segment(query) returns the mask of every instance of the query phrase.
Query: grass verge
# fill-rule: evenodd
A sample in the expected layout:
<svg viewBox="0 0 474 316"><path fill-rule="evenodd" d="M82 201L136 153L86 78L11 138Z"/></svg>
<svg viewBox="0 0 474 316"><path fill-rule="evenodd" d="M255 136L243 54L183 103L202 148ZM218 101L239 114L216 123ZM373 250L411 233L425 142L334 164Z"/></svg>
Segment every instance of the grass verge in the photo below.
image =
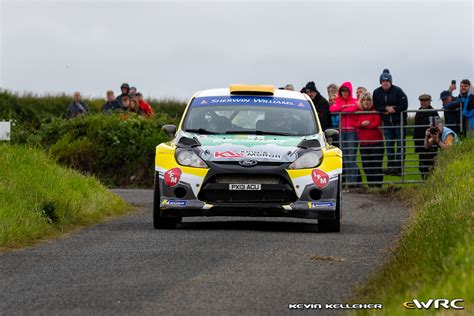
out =
<svg viewBox="0 0 474 316"><path fill-rule="evenodd" d="M93 177L82 175L72 170L59 166L42 151L4 143L0 145L0 250L4 250L33 244L45 238L54 237L81 226L95 223L112 215L125 213L131 209L125 201L110 192Z"/></svg>
<svg viewBox="0 0 474 316"><path fill-rule="evenodd" d="M403 308L403 303L415 299L422 301L440 298L452 299L459 298L464 299L465 312L472 313L474 306L474 197L473 193L474 183L474 140L468 139L461 144L439 155L435 170L426 184L404 189L402 193L411 203L413 210L409 223L405 228L398 246L394 249L390 258L378 272L364 286L357 290L357 297L355 301L370 301L384 304L384 315L398 315L412 312ZM423 313L436 313L435 309L431 308ZM370 314L367 310L360 314Z"/></svg>

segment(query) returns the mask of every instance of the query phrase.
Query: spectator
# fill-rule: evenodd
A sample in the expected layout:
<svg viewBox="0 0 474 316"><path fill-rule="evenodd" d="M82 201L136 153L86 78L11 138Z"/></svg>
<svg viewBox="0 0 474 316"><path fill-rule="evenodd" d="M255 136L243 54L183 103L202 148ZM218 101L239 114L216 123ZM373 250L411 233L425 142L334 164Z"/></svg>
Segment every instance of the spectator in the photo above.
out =
<svg viewBox="0 0 474 316"><path fill-rule="evenodd" d="M103 113L109 113L109 114L117 110L122 110L121 103L116 100L114 94L115 93L111 90L108 90L106 94L107 100L105 104L103 105L102 110Z"/></svg>
<svg viewBox="0 0 474 316"><path fill-rule="evenodd" d="M450 128L444 127L442 121L438 118L437 120L435 117L435 126L427 129L426 128L424 144L426 149L434 148L438 147L442 150L445 150L452 146L453 144L458 142L458 136Z"/></svg>
<svg viewBox="0 0 474 316"><path fill-rule="evenodd" d="M154 115L153 109L151 107L143 98L143 97L142 93L138 92L136 95L139 106L140 111L146 116L149 117L153 117Z"/></svg>
<svg viewBox="0 0 474 316"><path fill-rule="evenodd" d="M332 83L327 86L328 98L332 95L333 95L337 96L339 88L336 84Z"/></svg>
<svg viewBox="0 0 474 316"><path fill-rule="evenodd" d="M421 173L422 179L426 179L434 163L434 159L437 153L433 148L425 148L424 142L425 136L426 128L430 126L430 120L433 120L436 116L439 120L439 115L437 111L435 111L431 105L431 96L427 94L423 94L419 96L420 106L419 110L423 110L421 112L417 112L415 116L414 141L415 147L415 152L419 154L419 170Z"/></svg>
<svg viewBox="0 0 474 316"><path fill-rule="evenodd" d="M392 84L392 77L388 69L384 69L379 79L381 86L374 91L373 96L373 102L376 110L382 113L382 117L384 128L384 136L386 143L386 147L388 163L388 168L384 173L391 175L400 176L403 169L403 162L405 159L405 144L407 117L408 100L406 95L402 89Z"/></svg>
<svg viewBox="0 0 474 316"><path fill-rule="evenodd" d="M293 90L295 90L293 85L292 84L288 84L285 86L285 90L295 91Z"/></svg>
<svg viewBox="0 0 474 316"><path fill-rule="evenodd" d="M357 100L360 100L361 95L366 92L367 92L367 89L365 87L361 87L361 86L357 88L356 92L356 96Z"/></svg>
<svg viewBox="0 0 474 316"><path fill-rule="evenodd" d="M383 139L383 135L379 128L382 123L380 114L376 113L368 113L354 116L353 127L357 128L357 133L359 141L362 162L364 170L369 186L382 187L381 183L383 179L382 166L384 150ZM358 106L361 111L375 111L372 100L371 94L368 92L363 92L358 101Z"/></svg>
<svg viewBox="0 0 474 316"><path fill-rule="evenodd" d="M474 137L474 95L470 94L471 82L467 79L461 80L460 89L460 94L458 98L461 104L462 108L463 120L464 120L463 124L465 132L468 137Z"/></svg>
<svg viewBox="0 0 474 316"><path fill-rule="evenodd" d="M137 88L132 86L129 91L129 95L131 101L132 100L136 99Z"/></svg>
<svg viewBox="0 0 474 316"><path fill-rule="evenodd" d="M140 110L139 112L139 107L138 103L136 99L130 99L129 104L129 108L127 109L131 112L139 114Z"/></svg>
<svg viewBox="0 0 474 316"><path fill-rule="evenodd" d="M316 87L314 82L312 81L307 83L305 87L306 89L306 93L311 99L317 111L318 115L323 131L332 127L328 101L320 94Z"/></svg>
<svg viewBox="0 0 474 316"><path fill-rule="evenodd" d="M339 122L340 124L339 118L339 114L331 114L331 119L332 127L339 130ZM337 98L337 95L330 95L329 98L329 104L331 110L331 107L335 102Z"/></svg>
<svg viewBox="0 0 474 316"><path fill-rule="evenodd" d="M85 103L81 100L81 96L80 92L74 92L73 98L73 102L68 106L67 111L67 116L68 118L72 118L88 114L89 110L89 108L86 103Z"/></svg>
<svg viewBox="0 0 474 316"><path fill-rule="evenodd" d="M341 119L341 125L342 129L341 134L341 145L344 157L343 161L346 174L346 181L348 184L352 184L356 183L359 172L356 162L356 158L358 145L357 140L357 132L353 125L354 115L342 114ZM337 97L334 104L330 108L330 112L342 112L347 113L356 112L358 109L358 103L356 99L352 97L352 84L349 82L344 82L339 89Z"/></svg>
<svg viewBox="0 0 474 316"><path fill-rule="evenodd" d="M123 106L123 110L127 112L131 111L130 110L130 98L126 95L125 95L121 97L121 103Z"/></svg>
<svg viewBox="0 0 474 316"><path fill-rule="evenodd" d="M444 110L444 116L446 125L450 128L458 135L460 131L460 111L461 105L458 99L454 99L450 90L441 91L440 98L442 101L442 105Z"/></svg>
<svg viewBox="0 0 474 316"><path fill-rule="evenodd" d="M123 83L121 86L121 94L115 99L119 102L120 102L122 108L125 109L125 107L122 101L124 96L127 96L129 99L129 94L130 88L128 83Z"/></svg>

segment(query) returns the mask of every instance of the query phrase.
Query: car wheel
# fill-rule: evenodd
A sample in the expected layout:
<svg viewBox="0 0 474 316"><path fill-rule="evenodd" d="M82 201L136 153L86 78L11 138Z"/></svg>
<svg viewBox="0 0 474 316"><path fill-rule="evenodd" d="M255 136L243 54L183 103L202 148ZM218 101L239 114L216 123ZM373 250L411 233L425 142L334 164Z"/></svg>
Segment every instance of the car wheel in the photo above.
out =
<svg viewBox="0 0 474 316"><path fill-rule="evenodd" d="M174 229L181 220L181 218L171 217L162 216L160 209L160 196L159 177L158 173L155 173L154 191L153 210L153 225L155 229Z"/></svg>
<svg viewBox="0 0 474 316"><path fill-rule="evenodd" d="M338 187L336 203L335 218L330 220L324 219L318 220L319 233L320 232L340 232L341 226L340 222L341 218L341 208L342 198L341 194L342 188L341 175L339 175L338 180Z"/></svg>

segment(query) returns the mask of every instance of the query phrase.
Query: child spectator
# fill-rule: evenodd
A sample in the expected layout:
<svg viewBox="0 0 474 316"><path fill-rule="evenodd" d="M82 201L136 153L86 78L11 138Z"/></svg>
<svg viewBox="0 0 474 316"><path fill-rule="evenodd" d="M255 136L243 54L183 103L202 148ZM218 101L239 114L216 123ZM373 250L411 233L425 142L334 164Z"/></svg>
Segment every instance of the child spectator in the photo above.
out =
<svg viewBox="0 0 474 316"><path fill-rule="evenodd" d="M141 113L146 116L149 117L153 117L154 115L153 109L151 107L143 98L143 97L142 93L138 92L136 95Z"/></svg>
<svg viewBox="0 0 474 316"><path fill-rule="evenodd" d="M384 152L383 135L379 128L382 123L380 114L376 113L368 113L355 115L352 124L357 130L360 147L361 157L364 170L369 186L382 187L381 183L383 179L382 166ZM368 91L361 94L358 102L358 106L361 111L375 111L372 100L372 96Z"/></svg>
<svg viewBox="0 0 474 316"><path fill-rule="evenodd" d="M341 134L341 145L344 157L343 161L346 174L346 179L348 184L352 184L356 183L359 172L356 160L358 146L357 137L357 131L353 126L354 115L341 114L341 125L342 129ZM349 82L344 82L339 89L337 97L334 104L330 108L330 112L342 112L347 113L356 112L358 109L358 103L356 99L352 97L352 84Z"/></svg>
<svg viewBox="0 0 474 316"><path fill-rule="evenodd" d="M113 112L117 110L122 110L122 107L120 102L118 102L115 98L114 93L112 90L108 90L106 94L107 100L105 104L103 105L102 110L103 113L111 114Z"/></svg>
<svg viewBox="0 0 474 316"><path fill-rule="evenodd" d="M127 95L121 97L121 103L123 106L123 110L126 111L130 111L130 99Z"/></svg>
<svg viewBox="0 0 474 316"><path fill-rule="evenodd" d="M127 109L131 112L136 113L138 114L139 112L139 108L138 103L136 99L130 99L129 103L130 105L129 104L129 109Z"/></svg>

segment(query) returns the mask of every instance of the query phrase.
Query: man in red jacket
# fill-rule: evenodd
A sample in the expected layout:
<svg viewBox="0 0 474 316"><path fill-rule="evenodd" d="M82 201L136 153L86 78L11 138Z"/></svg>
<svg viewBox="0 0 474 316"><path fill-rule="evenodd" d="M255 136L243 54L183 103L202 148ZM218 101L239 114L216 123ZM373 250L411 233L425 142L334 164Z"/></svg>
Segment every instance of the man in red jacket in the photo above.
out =
<svg viewBox="0 0 474 316"><path fill-rule="evenodd" d="M141 92L138 92L136 95L139 104L140 112L144 115L148 117L153 117L154 115L153 109L151 107L143 98L143 96Z"/></svg>
<svg viewBox="0 0 474 316"><path fill-rule="evenodd" d="M382 166L384 150L383 135L379 128L382 123L380 114L376 113L369 113L365 114L360 114L352 121L353 125L357 130L363 167L369 186L381 187L383 179ZM365 92L360 96L359 103L360 110L370 112L375 110L373 104L371 95L369 92Z"/></svg>

